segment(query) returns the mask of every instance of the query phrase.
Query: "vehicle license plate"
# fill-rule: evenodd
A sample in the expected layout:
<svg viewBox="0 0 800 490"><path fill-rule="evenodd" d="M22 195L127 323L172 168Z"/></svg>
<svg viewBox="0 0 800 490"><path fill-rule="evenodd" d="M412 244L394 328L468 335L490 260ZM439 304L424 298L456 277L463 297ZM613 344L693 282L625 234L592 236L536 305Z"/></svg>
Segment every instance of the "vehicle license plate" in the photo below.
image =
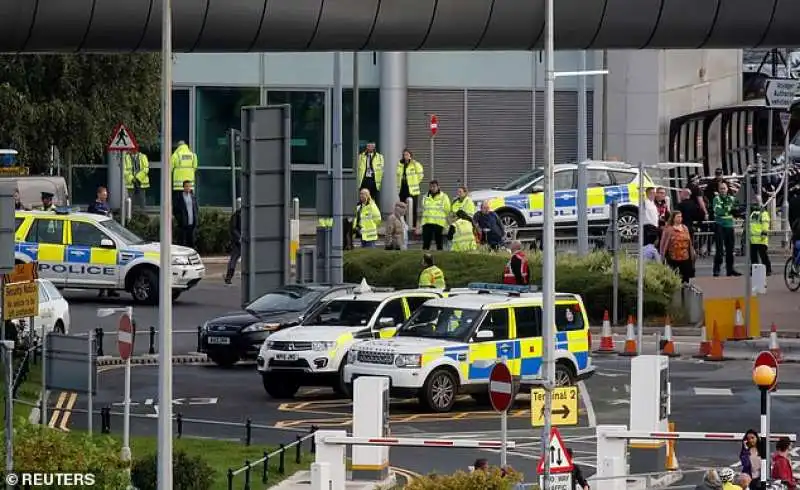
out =
<svg viewBox="0 0 800 490"><path fill-rule="evenodd" d="M275 354L275 359L278 360L291 361L298 360L299 358L299 354L295 353L277 353L279 354Z"/></svg>
<svg viewBox="0 0 800 490"><path fill-rule="evenodd" d="M228 337L208 337L208 344L221 345L229 345L230 343L230 338Z"/></svg>

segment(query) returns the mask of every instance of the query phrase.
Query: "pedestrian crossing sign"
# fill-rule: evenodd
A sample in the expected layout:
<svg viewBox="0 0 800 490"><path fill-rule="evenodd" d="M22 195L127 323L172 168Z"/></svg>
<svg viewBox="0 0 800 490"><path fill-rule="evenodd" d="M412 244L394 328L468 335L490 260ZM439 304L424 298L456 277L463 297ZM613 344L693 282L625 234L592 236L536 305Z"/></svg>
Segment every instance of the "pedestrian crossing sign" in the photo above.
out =
<svg viewBox="0 0 800 490"><path fill-rule="evenodd" d="M112 132L112 136L107 147L107 151L112 152L123 152L138 151L138 145L132 132L123 124L119 123Z"/></svg>

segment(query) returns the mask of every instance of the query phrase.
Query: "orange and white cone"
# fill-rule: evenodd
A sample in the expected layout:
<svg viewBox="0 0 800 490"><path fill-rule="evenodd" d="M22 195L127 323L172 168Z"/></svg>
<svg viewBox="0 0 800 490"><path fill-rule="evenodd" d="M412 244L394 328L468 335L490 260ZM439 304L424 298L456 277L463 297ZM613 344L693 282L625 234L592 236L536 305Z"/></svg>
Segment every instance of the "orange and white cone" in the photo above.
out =
<svg viewBox="0 0 800 490"><path fill-rule="evenodd" d="M626 328L626 338L623 351L618 354L621 356L638 356L637 347L637 342L634 335L634 323L633 316L630 314Z"/></svg>
<svg viewBox="0 0 800 490"><path fill-rule="evenodd" d="M705 358L706 360L711 361L721 361L725 360L723 353L723 344L720 337L719 331L715 323L713 330L711 345L709 354Z"/></svg>
<svg viewBox="0 0 800 490"><path fill-rule="evenodd" d="M608 310L605 310L603 319L599 350L598 348L594 353L601 354L606 354L615 353L615 348L611 328Z"/></svg>
<svg viewBox="0 0 800 490"><path fill-rule="evenodd" d="M735 316L732 337L728 340L744 340L749 338L744 324L744 320L741 307L739 300L736 300L735 305Z"/></svg>
<svg viewBox="0 0 800 490"><path fill-rule="evenodd" d="M776 324L773 322L771 326L769 338L769 350L775 357L778 362L783 362L782 353L778 343L777 330Z"/></svg>
<svg viewBox="0 0 800 490"><path fill-rule="evenodd" d="M660 350L661 355L672 357L676 357L679 355L676 351L675 345L672 336L671 324L669 315L667 315L665 320L664 335L661 343L662 343Z"/></svg>
<svg viewBox="0 0 800 490"><path fill-rule="evenodd" d="M708 339L707 330L704 324L701 328L701 339L699 345L698 353L693 357L698 358L705 358L710 352L710 343ZM716 320L715 323L716 326Z"/></svg>

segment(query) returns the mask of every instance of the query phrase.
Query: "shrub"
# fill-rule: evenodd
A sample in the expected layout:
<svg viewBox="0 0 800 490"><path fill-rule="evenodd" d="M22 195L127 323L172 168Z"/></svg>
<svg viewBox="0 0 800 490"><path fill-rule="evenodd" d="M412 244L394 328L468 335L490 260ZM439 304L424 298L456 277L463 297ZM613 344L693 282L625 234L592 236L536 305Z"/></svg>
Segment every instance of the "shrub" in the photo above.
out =
<svg viewBox="0 0 800 490"><path fill-rule="evenodd" d="M21 471L91 473L96 477L94 488L105 490L118 490L127 486L126 464L119 457L121 448L117 442L110 437L92 438L83 434L70 434L38 425L31 424L22 418L16 425L14 441L14 466ZM43 488L64 488L56 485Z"/></svg>
<svg viewBox="0 0 800 490"><path fill-rule="evenodd" d="M192 456L182 451L177 451L173 457L173 489L178 490L208 490L212 487L214 480L214 469L200 456ZM157 453L135 460L131 472L131 482L139 490L157 490Z"/></svg>
<svg viewBox="0 0 800 490"><path fill-rule="evenodd" d="M201 255L218 255L227 253L230 242L229 225L231 213L220 210L201 208L199 214L199 225L197 229L197 237L195 247ZM159 241L160 233L160 220L159 216L153 216L140 213L133 215L126 227L144 239L154 241Z"/></svg>
<svg viewBox="0 0 800 490"><path fill-rule="evenodd" d="M601 321L604 310L611 309L613 298L612 258L607 252L594 252L582 257L572 254L559 254L556 261L556 288L558 292L576 293L582 296L590 319L593 323ZM344 277L347 282L360 282L364 277L370 285L404 288L417 287L421 264L422 251L389 251L378 249L357 249L344 253ZM503 270L509 255L501 253L491 253L433 252L436 263L444 272L448 287L463 287L472 282L502 283ZM662 264L648 263L645 271L644 300L646 316L663 315L670 304L674 293L680 288L680 280L673 270ZM636 312L637 263L635 258L624 255L620 258L619 279L619 311L624 314ZM541 285L542 269L542 253L534 252L528 255L532 283Z"/></svg>
<svg viewBox="0 0 800 490"><path fill-rule="evenodd" d="M406 490L512 490L516 484L522 481L522 475L512 471L504 476L499 469L493 469L489 471L475 471L468 473L461 471L455 473L451 475L430 475L414 479L410 484L405 487Z"/></svg>

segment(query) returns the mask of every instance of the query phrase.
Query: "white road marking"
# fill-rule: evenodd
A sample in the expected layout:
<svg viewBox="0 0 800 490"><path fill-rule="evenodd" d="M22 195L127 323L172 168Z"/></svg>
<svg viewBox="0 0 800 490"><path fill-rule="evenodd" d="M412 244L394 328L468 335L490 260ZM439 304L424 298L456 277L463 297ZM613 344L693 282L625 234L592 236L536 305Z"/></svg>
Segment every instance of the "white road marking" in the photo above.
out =
<svg viewBox="0 0 800 490"><path fill-rule="evenodd" d="M710 388L694 387L693 390L695 395L720 396L733 396L733 391L729 388Z"/></svg>
<svg viewBox="0 0 800 490"><path fill-rule="evenodd" d="M579 381L577 384L580 395L587 412L587 416L589 427L597 427L597 420L595 411L589 393L588 389L583 381Z"/></svg>

